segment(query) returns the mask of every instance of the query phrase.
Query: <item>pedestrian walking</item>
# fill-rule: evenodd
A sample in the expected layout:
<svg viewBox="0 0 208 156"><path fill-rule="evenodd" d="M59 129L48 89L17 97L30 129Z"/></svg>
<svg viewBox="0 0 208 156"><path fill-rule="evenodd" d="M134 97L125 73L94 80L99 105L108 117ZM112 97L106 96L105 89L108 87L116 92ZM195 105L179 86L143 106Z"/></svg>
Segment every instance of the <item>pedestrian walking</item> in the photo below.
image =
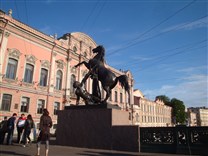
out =
<svg viewBox="0 0 208 156"><path fill-rule="evenodd" d="M17 115L16 113L13 113L12 117L9 118L7 124L7 132L8 130L7 139L7 145L12 145L13 136L15 125L15 123Z"/></svg>
<svg viewBox="0 0 208 156"><path fill-rule="evenodd" d="M22 141L21 138L25 123L26 119L25 114L21 114L21 116L18 120L16 125L17 129L17 143L20 143Z"/></svg>
<svg viewBox="0 0 208 156"><path fill-rule="evenodd" d="M0 124L0 144L3 144L4 143L5 135L7 132L7 118L5 115L4 119Z"/></svg>
<svg viewBox="0 0 208 156"><path fill-rule="evenodd" d="M52 120L47 109L43 109L43 114L40 119L40 127L39 129L40 131L37 142L37 152L36 156L40 156L40 146L42 141L45 141L46 146L45 147L45 156L48 156L49 148L49 143L50 133L50 129L52 126Z"/></svg>
<svg viewBox="0 0 208 156"><path fill-rule="evenodd" d="M31 130L34 126L34 122L32 116L29 114L27 117L26 121L25 122L23 136L23 147L26 147L27 139L30 141L27 143L31 143L30 135L31 131Z"/></svg>

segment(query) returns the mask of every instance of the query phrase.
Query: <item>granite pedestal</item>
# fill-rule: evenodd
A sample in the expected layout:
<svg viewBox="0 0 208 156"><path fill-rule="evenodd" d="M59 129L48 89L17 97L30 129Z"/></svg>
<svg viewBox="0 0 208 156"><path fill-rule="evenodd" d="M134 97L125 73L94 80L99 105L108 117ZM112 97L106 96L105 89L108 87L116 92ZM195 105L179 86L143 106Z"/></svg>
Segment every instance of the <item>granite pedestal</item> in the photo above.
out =
<svg viewBox="0 0 208 156"><path fill-rule="evenodd" d="M128 124L130 124L129 117L129 112L125 111L114 108L109 107L91 106L68 106L63 110L58 112L58 122L56 135L56 140L59 145L79 147L87 148L102 149L118 150L133 151L138 151L139 147L138 138L138 126L132 126Z"/></svg>

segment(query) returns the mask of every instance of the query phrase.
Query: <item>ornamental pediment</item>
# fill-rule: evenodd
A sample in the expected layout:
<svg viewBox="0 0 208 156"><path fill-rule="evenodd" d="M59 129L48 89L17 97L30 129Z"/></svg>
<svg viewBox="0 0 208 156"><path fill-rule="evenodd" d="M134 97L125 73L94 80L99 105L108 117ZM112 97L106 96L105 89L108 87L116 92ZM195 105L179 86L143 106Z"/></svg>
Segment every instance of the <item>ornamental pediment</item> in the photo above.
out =
<svg viewBox="0 0 208 156"><path fill-rule="evenodd" d="M47 60L41 60L41 66L45 68L48 68L48 70L50 66L50 62Z"/></svg>
<svg viewBox="0 0 208 156"><path fill-rule="evenodd" d="M57 66L57 68L63 69L64 67L65 65L66 67L66 64L63 60L59 59L60 60L56 60Z"/></svg>
<svg viewBox="0 0 208 156"><path fill-rule="evenodd" d="M19 57L20 57L22 53L20 53L20 51L16 49L8 49L9 54L9 58L10 57L14 58L19 59Z"/></svg>
<svg viewBox="0 0 208 156"><path fill-rule="evenodd" d="M95 42L91 37L84 33L79 32L78 32L71 33L72 36L78 39L78 40L83 42L87 44L92 47L96 47L96 43Z"/></svg>
<svg viewBox="0 0 208 156"><path fill-rule="evenodd" d="M82 72L82 75L83 77L88 73L86 69L85 71Z"/></svg>
<svg viewBox="0 0 208 156"><path fill-rule="evenodd" d="M37 59L34 55L26 55L26 61L32 64L36 64L34 63L38 60Z"/></svg>
<svg viewBox="0 0 208 156"><path fill-rule="evenodd" d="M76 74L77 70L75 67L72 67L71 69L71 73Z"/></svg>

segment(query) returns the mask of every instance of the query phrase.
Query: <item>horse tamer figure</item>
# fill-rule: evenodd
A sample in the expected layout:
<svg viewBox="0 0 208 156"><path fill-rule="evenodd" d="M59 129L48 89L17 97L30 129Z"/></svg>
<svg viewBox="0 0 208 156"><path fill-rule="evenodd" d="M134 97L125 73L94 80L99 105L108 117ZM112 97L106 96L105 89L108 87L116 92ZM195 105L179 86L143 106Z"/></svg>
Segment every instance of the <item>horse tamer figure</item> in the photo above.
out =
<svg viewBox="0 0 208 156"><path fill-rule="evenodd" d="M106 96L102 102L102 103L106 103L111 94L111 90L115 87L118 81L119 81L122 87L124 87L125 91L129 94L130 87L129 86L128 82L128 78L126 75L122 75L117 77L116 76L113 72L106 68L104 64L105 60L104 58L105 54L105 50L103 46L100 45L98 46L91 51L96 54L93 58L89 60L89 62L84 61L77 64L75 67L77 67L83 64L85 65L90 72L83 78L85 79L90 75L93 79L94 82L92 83L94 84L93 88L94 92L93 91L92 95L97 97L97 98L101 99L101 97L98 97L97 93L99 89L99 86L98 81L100 81L103 89L106 91ZM95 101L95 103L96 105L97 101ZM86 99L84 99L85 101L86 104Z"/></svg>

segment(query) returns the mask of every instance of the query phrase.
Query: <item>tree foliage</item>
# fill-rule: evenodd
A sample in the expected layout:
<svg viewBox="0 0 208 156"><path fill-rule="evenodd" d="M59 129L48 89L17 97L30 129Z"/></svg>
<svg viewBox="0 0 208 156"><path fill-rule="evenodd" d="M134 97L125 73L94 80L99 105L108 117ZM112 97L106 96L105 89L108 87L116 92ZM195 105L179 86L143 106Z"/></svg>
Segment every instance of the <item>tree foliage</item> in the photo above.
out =
<svg viewBox="0 0 208 156"><path fill-rule="evenodd" d="M179 100L175 98L174 98L170 100L170 98L164 95L163 95L156 96L156 99L159 99L163 101L165 105L171 106L172 108L172 114L173 122L176 123L182 124L185 123L186 117L185 109L185 105L184 105L183 101Z"/></svg>
<svg viewBox="0 0 208 156"><path fill-rule="evenodd" d="M158 99L163 101L165 105L171 106L170 105L170 98L164 95L159 95L158 97L157 95L155 99Z"/></svg>
<svg viewBox="0 0 208 156"><path fill-rule="evenodd" d="M171 100L171 105L173 109L172 115L173 115L174 118L175 116L176 123L180 123L181 124L185 123L186 115L185 110L185 106L183 102L184 101L181 101L175 98L174 98L172 99Z"/></svg>

